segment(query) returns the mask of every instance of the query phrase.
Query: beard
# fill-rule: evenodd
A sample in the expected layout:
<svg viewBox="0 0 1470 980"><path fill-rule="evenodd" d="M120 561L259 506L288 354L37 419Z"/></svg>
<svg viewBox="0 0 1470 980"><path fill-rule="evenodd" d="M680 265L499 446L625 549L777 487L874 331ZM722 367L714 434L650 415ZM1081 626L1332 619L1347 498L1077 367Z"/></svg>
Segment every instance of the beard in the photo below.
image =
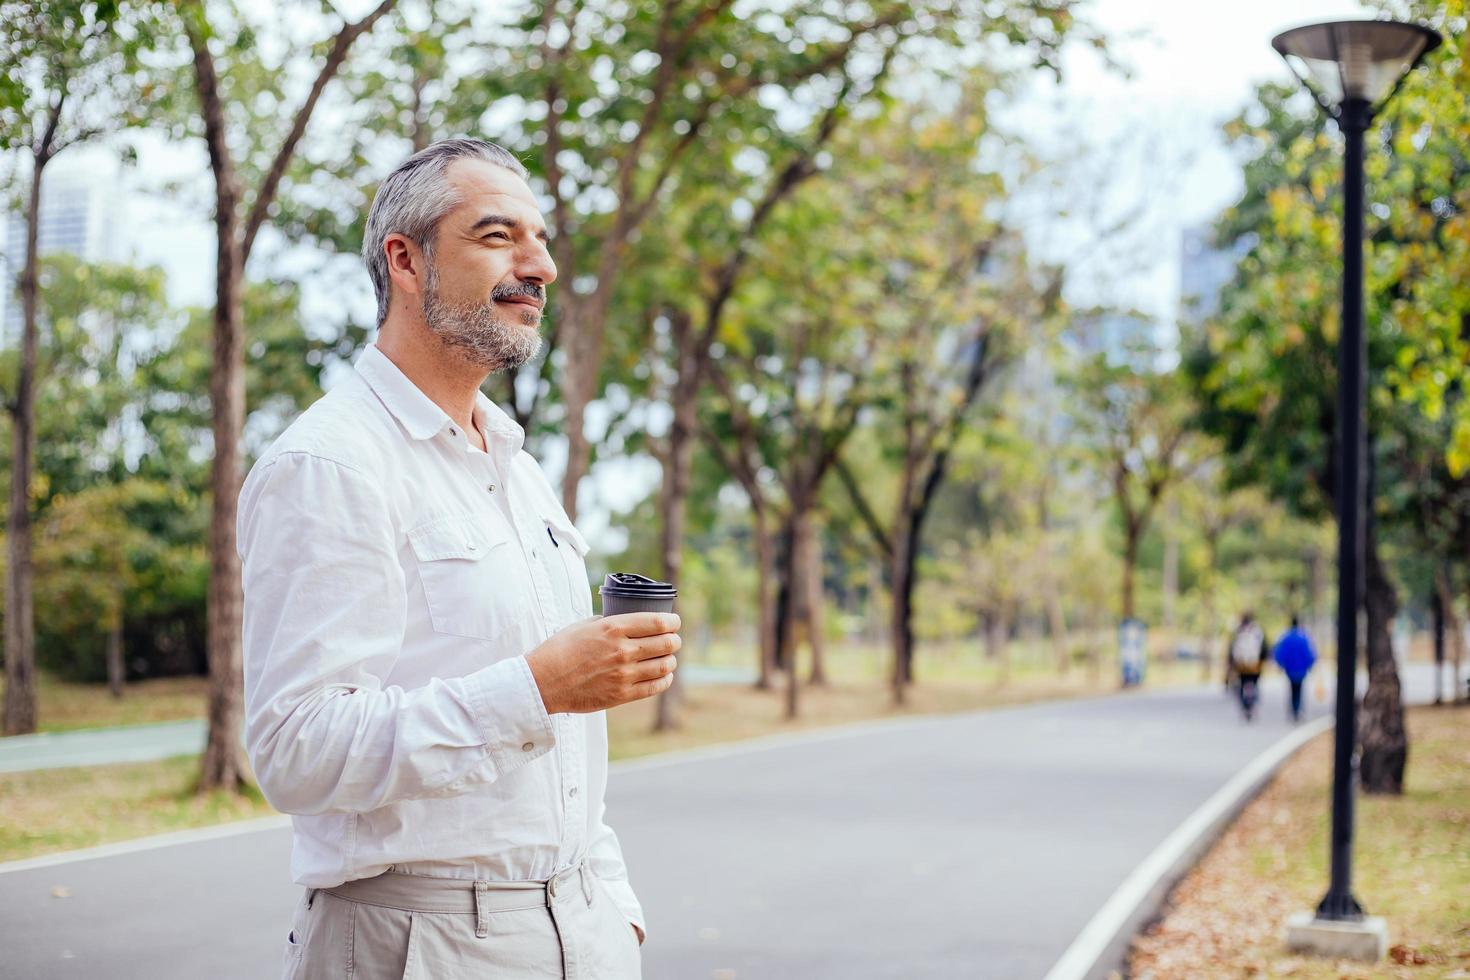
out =
<svg viewBox="0 0 1470 980"><path fill-rule="evenodd" d="M511 323L496 310L494 303L518 296L542 297L540 288L528 283L515 286L496 286L487 302L447 303L440 295L437 268L430 262L422 308L425 323L434 335L473 364L491 371L515 369L537 356L542 346L542 339L536 329L540 320L540 311L528 307L520 316L524 328Z"/></svg>

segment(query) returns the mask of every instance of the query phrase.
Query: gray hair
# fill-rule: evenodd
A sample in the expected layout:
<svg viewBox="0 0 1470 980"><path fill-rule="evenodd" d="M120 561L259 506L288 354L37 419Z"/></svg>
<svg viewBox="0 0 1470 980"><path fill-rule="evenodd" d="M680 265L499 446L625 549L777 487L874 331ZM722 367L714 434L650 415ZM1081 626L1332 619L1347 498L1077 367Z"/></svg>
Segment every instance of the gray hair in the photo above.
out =
<svg viewBox="0 0 1470 980"><path fill-rule="evenodd" d="M449 164L460 158L481 159L509 170L524 180L530 179L527 170L514 155L499 145L473 137L455 137L436 142L411 156L388 175L377 190L367 218L362 254L377 296L377 323L380 327L387 317L390 298L390 280L384 244L388 234L402 234L418 244L427 262L432 262L435 235L439 221L458 204L457 196L445 178Z"/></svg>

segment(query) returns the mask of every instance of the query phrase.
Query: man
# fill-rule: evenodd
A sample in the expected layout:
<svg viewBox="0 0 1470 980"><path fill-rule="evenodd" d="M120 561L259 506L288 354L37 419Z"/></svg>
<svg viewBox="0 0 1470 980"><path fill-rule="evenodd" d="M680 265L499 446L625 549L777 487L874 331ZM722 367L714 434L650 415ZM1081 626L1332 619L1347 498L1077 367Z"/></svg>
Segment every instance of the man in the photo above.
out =
<svg viewBox="0 0 1470 980"><path fill-rule="evenodd" d="M669 687L680 642L678 616L643 612L594 620L583 558L588 548L523 443L524 431L478 390L491 371L512 369L536 355L546 287L556 279L542 219L520 163L498 145L453 138L416 153L383 181L368 216L363 253L377 293L379 333L350 376L306 411L257 462L241 490L238 537L243 566L247 745L261 789L275 808L294 815L293 878L305 887L287 939L287 978L639 977L643 920L615 834L604 821L607 742L604 708L657 694Z"/></svg>
<svg viewBox="0 0 1470 980"><path fill-rule="evenodd" d="M1293 722L1300 722L1304 681L1315 663L1316 653L1309 637L1300 629L1298 617L1294 615L1291 620L1291 627L1279 640L1273 650L1272 657L1287 676L1290 686L1290 712Z"/></svg>
<svg viewBox="0 0 1470 980"><path fill-rule="evenodd" d="M1233 634L1229 654L1229 665L1236 678L1239 701L1244 718L1248 722L1252 721L1257 700L1259 681L1269 650L1266 638L1261 628L1255 621L1252 612L1243 613L1241 623Z"/></svg>

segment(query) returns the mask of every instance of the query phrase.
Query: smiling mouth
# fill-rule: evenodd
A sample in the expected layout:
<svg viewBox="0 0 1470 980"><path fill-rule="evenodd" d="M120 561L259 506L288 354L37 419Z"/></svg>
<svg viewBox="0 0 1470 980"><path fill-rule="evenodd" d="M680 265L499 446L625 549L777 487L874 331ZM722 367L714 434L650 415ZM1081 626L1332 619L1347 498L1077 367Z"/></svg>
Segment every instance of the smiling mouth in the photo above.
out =
<svg viewBox="0 0 1470 980"><path fill-rule="evenodd" d="M510 298L512 299L499 300L498 302L528 307L539 312L542 308L542 304L538 301L532 299L520 298Z"/></svg>

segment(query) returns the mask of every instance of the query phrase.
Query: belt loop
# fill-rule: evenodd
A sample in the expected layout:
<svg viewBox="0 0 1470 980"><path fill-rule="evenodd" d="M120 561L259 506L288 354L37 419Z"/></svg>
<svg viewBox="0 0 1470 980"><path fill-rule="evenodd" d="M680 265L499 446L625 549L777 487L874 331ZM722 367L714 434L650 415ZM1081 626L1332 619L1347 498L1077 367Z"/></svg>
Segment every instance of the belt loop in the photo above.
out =
<svg viewBox="0 0 1470 980"><path fill-rule="evenodd" d="M584 896L589 908L593 905L594 897L595 892L591 878L591 873L585 861L579 867Z"/></svg>
<svg viewBox="0 0 1470 980"><path fill-rule="evenodd" d="M488 938L488 930L489 912L486 904L483 900L488 887L488 881L476 880L474 884L474 892L476 919L476 937L482 939Z"/></svg>

